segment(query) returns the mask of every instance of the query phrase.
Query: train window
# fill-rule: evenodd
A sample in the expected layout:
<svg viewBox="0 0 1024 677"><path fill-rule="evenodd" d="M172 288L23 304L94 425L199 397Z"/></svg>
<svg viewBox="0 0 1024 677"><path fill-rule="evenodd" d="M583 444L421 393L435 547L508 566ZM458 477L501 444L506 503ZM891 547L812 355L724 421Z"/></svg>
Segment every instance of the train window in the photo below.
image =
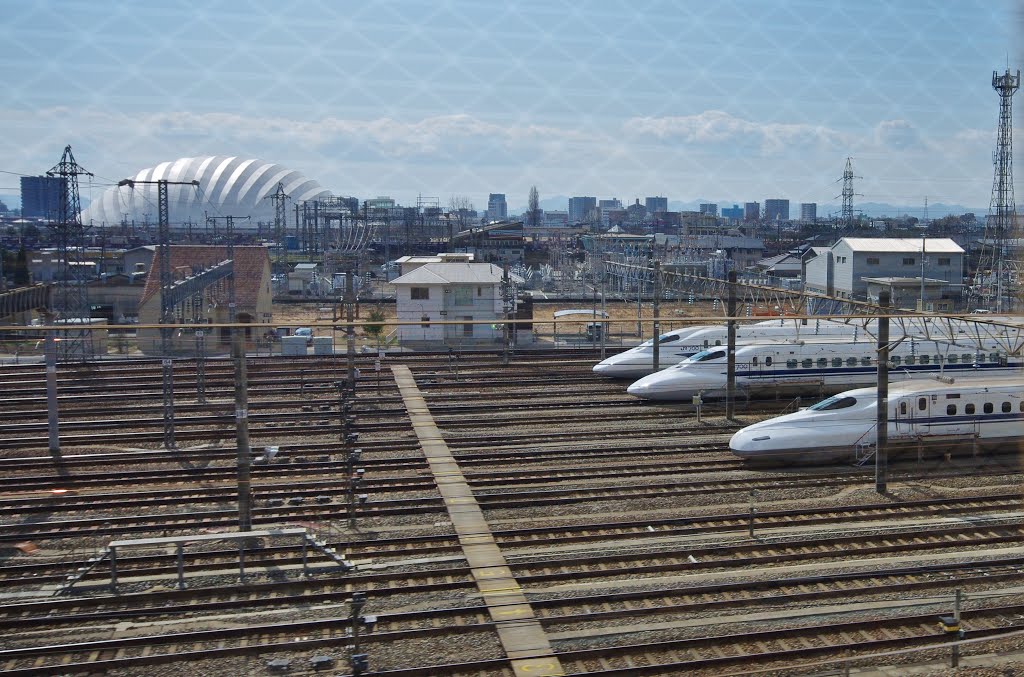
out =
<svg viewBox="0 0 1024 677"><path fill-rule="evenodd" d="M765 359L765 362L766 366L772 366L773 362L773 358L770 356Z"/></svg>
<svg viewBox="0 0 1024 677"><path fill-rule="evenodd" d="M1001 406L1001 411L1004 413L1008 413L1012 411L1012 406L1010 402L1006 401L1004 401Z"/></svg>
<svg viewBox="0 0 1024 677"><path fill-rule="evenodd" d="M832 359L832 366L835 367L841 367L843 362L843 359L837 357Z"/></svg>
<svg viewBox="0 0 1024 677"><path fill-rule="evenodd" d="M708 348L709 346L709 342L706 338L703 343L704 348Z"/></svg>
<svg viewBox="0 0 1024 677"><path fill-rule="evenodd" d="M967 414L971 415L975 413L976 409L974 404L973 403L969 403L965 405L965 414Z"/></svg>
<svg viewBox="0 0 1024 677"><path fill-rule="evenodd" d="M705 350L689 358L691 362L700 362L720 358L725 356L725 351L717 350Z"/></svg>
<svg viewBox="0 0 1024 677"><path fill-rule="evenodd" d="M969 363L973 362L972 355L968 354L961 354L961 359L963 363Z"/></svg>
<svg viewBox="0 0 1024 677"><path fill-rule="evenodd" d="M818 358L816 362L818 368L823 368L827 367L828 362L827 358Z"/></svg>
<svg viewBox="0 0 1024 677"><path fill-rule="evenodd" d="M999 353L991 353L989 357L991 362L998 362L999 360Z"/></svg>
<svg viewBox="0 0 1024 677"><path fill-rule="evenodd" d="M871 358L866 356L861 358L861 365L864 366L871 366Z"/></svg>
<svg viewBox="0 0 1024 677"><path fill-rule="evenodd" d="M920 364L925 365L929 364L930 362L930 356L925 354L920 356Z"/></svg>
<svg viewBox="0 0 1024 677"><path fill-rule="evenodd" d="M957 406L954 404L949 404L948 406L947 404L946 414L950 416L956 415L957 411Z"/></svg>
<svg viewBox="0 0 1024 677"><path fill-rule="evenodd" d="M810 358L806 358L802 360L802 367L805 368L811 368L813 363L812 359Z"/></svg>
<svg viewBox="0 0 1024 677"><path fill-rule="evenodd" d="M947 358L947 362L951 364L954 364L958 362L958 356L955 354L950 354Z"/></svg>
<svg viewBox="0 0 1024 677"><path fill-rule="evenodd" d="M786 367L789 369L793 369L797 368L798 364L798 360L794 359L791 359L786 361ZM1022 406L1024 406L1024 401L1022 401Z"/></svg>
<svg viewBox="0 0 1024 677"><path fill-rule="evenodd" d="M891 364L894 366L900 365L902 360L901 356L896 355L898 356L892 356L890 359Z"/></svg>
<svg viewBox="0 0 1024 677"><path fill-rule="evenodd" d="M904 402L900 402L899 407L899 412L901 416L905 416L907 413L907 404L904 400Z"/></svg>
<svg viewBox="0 0 1024 677"><path fill-rule="evenodd" d="M925 397L919 397L918 400L918 409L921 411L925 411L927 408L928 399Z"/></svg>
<svg viewBox="0 0 1024 677"><path fill-rule="evenodd" d="M675 335L664 335L659 338L659 344L664 344L680 340L681 336L677 334Z"/></svg>
<svg viewBox="0 0 1024 677"><path fill-rule="evenodd" d="M994 409L993 403L987 402L983 404L983 411L985 414L989 414L993 413Z"/></svg>
<svg viewBox="0 0 1024 677"><path fill-rule="evenodd" d="M715 344L717 346L723 345L720 339L716 339Z"/></svg>
<svg viewBox="0 0 1024 677"><path fill-rule="evenodd" d="M1019 410L1020 412L1024 412L1024 400L1022 400L1019 404Z"/></svg>
<svg viewBox="0 0 1024 677"><path fill-rule="evenodd" d="M852 367L856 366L857 362L857 360L855 357L854 357L847 358L846 363L847 367Z"/></svg>
<svg viewBox="0 0 1024 677"><path fill-rule="evenodd" d="M753 356L751 359L751 363L753 366L757 366L759 362L759 360L757 356Z"/></svg>
<svg viewBox="0 0 1024 677"><path fill-rule="evenodd" d="M910 355L906 357L905 363L908 365L914 365L916 361L916 359L914 355ZM894 362L897 359L899 358L894 358Z"/></svg>
<svg viewBox="0 0 1024 677"><path fill-rule="evenodd" d="M816 411L827 411L847 408L855 405L857 401L856 398L847 396L846 397L834 396L809 407L809 410Z"/></svg>

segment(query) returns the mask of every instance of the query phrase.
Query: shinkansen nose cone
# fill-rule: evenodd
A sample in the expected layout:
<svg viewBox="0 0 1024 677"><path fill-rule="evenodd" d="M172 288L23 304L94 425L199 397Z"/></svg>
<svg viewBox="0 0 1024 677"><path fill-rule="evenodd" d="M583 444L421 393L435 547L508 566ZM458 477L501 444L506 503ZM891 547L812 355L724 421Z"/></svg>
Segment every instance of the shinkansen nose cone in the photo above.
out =
<svg viewBox="0 0 1024 677"><path fill-rule="evenodd" d="M643 377L627 388L627 393L642 399L659 400L686 400L706 389L710 384L702 378L677 367Z"/></svg>
<svg viewBox="0 0 1024 677"><path fill-rule="evenodd" d="M603 376L614 378L638 378L650 373L653 369L653 359L650 351L643 351L635 347L634 349L609 357L593 367L593 373Z"/></svg>

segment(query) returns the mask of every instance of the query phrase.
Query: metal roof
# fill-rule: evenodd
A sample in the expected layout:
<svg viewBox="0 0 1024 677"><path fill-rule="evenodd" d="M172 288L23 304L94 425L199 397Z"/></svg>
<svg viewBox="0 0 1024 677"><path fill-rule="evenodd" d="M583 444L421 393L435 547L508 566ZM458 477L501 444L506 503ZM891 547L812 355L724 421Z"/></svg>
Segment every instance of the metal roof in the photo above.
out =
<svg viewBox="0 0 1024 677"><path fill-rule="evenodd" d="M922 238L842 238L839 242L845 242L851 250L867 252L920 253L922 249ZM964 253L963 249L950 238L929 238L925 242L925 253Z"/></svg>
<svg viewBox="0 0 1024 677"><path fill-rule="evenodd" d="M494 284L501 282L503 275L503 269L491 263L428 263L391 281L391 284ZM508 278L519 285L525 281L520 277L510 273Z"/></svg>

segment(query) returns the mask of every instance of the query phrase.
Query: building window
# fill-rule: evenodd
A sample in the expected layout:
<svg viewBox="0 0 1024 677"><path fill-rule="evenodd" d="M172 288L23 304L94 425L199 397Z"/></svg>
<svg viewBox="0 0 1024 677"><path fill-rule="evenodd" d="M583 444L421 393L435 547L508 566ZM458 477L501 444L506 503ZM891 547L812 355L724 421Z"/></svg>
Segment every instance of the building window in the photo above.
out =
<svg viewBox="0 0 1024 677"><path fill-rule="evenodd" d="M903 265L915 265L916 259L912 257L904 257L902 260Z"/></svg>
<svg viewBox="0 0 1024 677"><path fill-rule="evenodd" d="M866 262L869 265L879 265L880 261L881 260L877 257L867 257Z"/></svg>
<svg viewBox="0 0 1024 677"><path fill-rule="evenodd" d="M422 325L420 325L424 328L429 328L429 319L430 321L429 315L422 315L421 318Z"/></svg>
<svg viewBox="0 0 1024 677"><path fill-rule="evenodd" d="M472 287L463 285L454 287L454 304L457 306L465 306L472 305L473 301L472 296Z"/></svg>
<svg viewBox="0 0 1024 677"><path fill-rule="evenodd" d="M429 287L412 287L410 291L411 291L411 300L429 300Z"/></svg>
<svg viewBox="0 0 1024 677"><path fill-rule="evenodd" d="M464 322L467 322L463 326L463 337L472 337L473 333L474 325L471 323L473 319L471 315L463 317Z"/></svg>
<svg viewBox="0 0 1024 677"><path fill-rule="evenodd" d="M943 266L950 266L951 264L951 258L947 257L942 257L938 258L938 265Z"/></svg>
<svg viewBox="0 0 1024 677"><path fill-rule="evenodd" d="M482 287L478 286L476 289L477 294L476 294L478 298L482 297Z"/></svg>

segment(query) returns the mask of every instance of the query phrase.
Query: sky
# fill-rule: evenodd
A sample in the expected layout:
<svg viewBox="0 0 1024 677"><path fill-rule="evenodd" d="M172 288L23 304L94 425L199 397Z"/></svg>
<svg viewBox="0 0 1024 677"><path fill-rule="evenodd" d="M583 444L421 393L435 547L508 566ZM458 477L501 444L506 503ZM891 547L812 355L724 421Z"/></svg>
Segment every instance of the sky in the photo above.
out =
<svg viewBox="0 0 1024 677"><path fill-rule="evenodd" d="M991 85L992 71L1021 68L1021 0L701 0L597 2L566 0L487 2L465 0L124 2L3 0L5 20L0 24L6 87L0 106L0 187L0 195L17 194L17 174L41 174L57 163L66 144L94 178L81 184L82 201L98 197L103 187L163 161L208 154L253 157L295 168L338 195L391 196L408 206L419 196L437 198L443 207L464 196L482 211L491 192L505 193L511 210L525 207L531 185L544 197L586 195L632 201L657 194L675 201L709 200L725 204L782 197L798 202L837 203L846 157L852 157L858 201L911 205L943 203L988 209L999 100ZM1018 145L1022 142L1019 94L1015 99Z"/></svg>

